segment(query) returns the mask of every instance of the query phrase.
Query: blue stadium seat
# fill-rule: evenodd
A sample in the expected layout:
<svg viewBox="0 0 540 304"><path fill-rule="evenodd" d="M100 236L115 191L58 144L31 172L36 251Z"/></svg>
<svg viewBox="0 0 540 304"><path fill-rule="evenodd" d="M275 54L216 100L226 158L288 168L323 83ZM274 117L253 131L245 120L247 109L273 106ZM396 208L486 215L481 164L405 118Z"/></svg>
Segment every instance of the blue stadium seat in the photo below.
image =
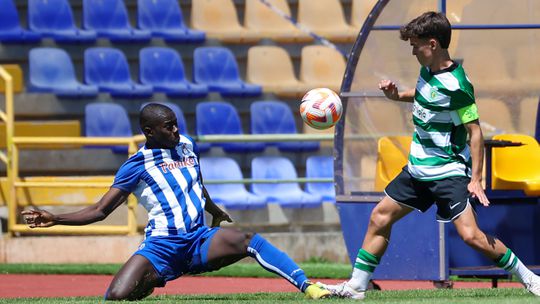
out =
<svg viewBox="0 0 540 304"><path fill-rule="evenodd" d="M76 78L74 68L70 57L67 52L62 49L52 48L33 48L29 54L29 79L28 90L31 92L40 92L53 93L61 97L94 97L98 95L98 90L97 86L81 84Z"/></svg>
<svg viewBox="0 0 540 304"><path fill-rule="evenodd" d="M311 194L303 191L297 182L292 183L270 183L266 184L260 183L254 183L251 190L255 194L266 198L269 203L276 203L285 208L313 208L322 206L322 196L315 194ZM266 156L256 157L252 160L251 170L253 179L288 180L297 179L297 172L292 162L288 159L284 157Z"/></svg>
<svg viewBox="0 0 540 304"><path fill-rule="evenodd" d="M196 107L196 123L197 135L217 135L221 134L228 135L235 135L244 134L241 124L239 116L234 106L227 102L217 101L199 102ZM214 145L222 147L225 152L239 152L243 153L252 152L262 152L265 148L265 143L255 143L247 142L245 143L219 143Z"/></svg>
<svg viewBox="0 0 540 304"><path fill-rule="evenodd" d="M333 178L334 174L333 161L333 156L311 156L307 158L306 165L306 178ZM328 201L335 202L335 191L333 183L306 183L306 191L313 194L317 194L322 195L324 201Z"/></svg>
<svg viewBox="0 0 540 304"><path fill-rule="evenodd" d="M180 42L193 43L204 42L206 37L203 31L194 30L187 27L184 22L182 12L179 4L177 0L138 0L138 24L139 28L150 31L154 37L159 37L169 42Z"/></svg>
<svg viewBox="0 0 540 304"><path fill-rule="evenodd" d="M170 96L187 97L202 97L208 95L208 89L206 85L191 83L186 79L182 60L180 56L174 49L161 47L148 47L141 50L139 56L140 63L139 76L141 83L151 85L156 92L163 92Z"/></svg>
<svg viewBox="0 0 540 304"><path fill-rule="evenodd" d="M223 96L259 96L262 92L262 87L258 85L250 84L245 83L240 77L238 66L233 53L228 49L224 47L199 47L194 51L193 74L194 82L207 85L210 91L218 92Z"/></svg>
<svg viewBox="0 0 540 304"><path fill-rule="evenodd" d="M292 112L289 106L285 103L281 101L256 101L251 104L251 130L252 134L297 134L296 123ZM319 149L319 142L299 142L281 142L275 143L280 151L287 152L302 152L315 151Z"/></svg>
<svg viewBox="0 0 540 304"><path fill-rule="evenodd" d="M117 104L96 102L94 103L87 104L85 108L85 135L88 137L129 137L133 136L131 125L127 112L123 107ZM128 146L98 146L101 148L110 148L115 153L128 153Z"/></svg>
<svg viewBox="0 0 540 304"><path fill-rule="evenodd" d="M205 186L210 196L214 202L224 205L228 209L256 209L265 208L267 204L265 198L258 196L247 191L244 184L213 184L205 183ZM201 160L201 173L205 181L220 180L242 180L243 176L239 166L234 159L226 157L203 157Z"/></svg>
<svg viewBox="0 0 540 304"><path fill-rule="evenodd" d="M83 0L83 27L87 29L91 29L96 31L99 37L107 38L112 41L119 41L126 42L149 41L151 38L151 31L135 29L130 24L127 10L123 0Z"/></svg>
<svg viewBox="0 0 540 304"><path fill-rule="evenodd" d="M28 18L29 28L33 31L39 33L44 37L51 38L59 42L94 42L96 39L96 32L89 30L83 30L76 27L74 21L72 10L67 0L28 0Z"/></svg>
<svg viewBox="0 0 540 304"><path fill-rule="evenodd" d="M125 97L129 98L144 97L148 97L153 94L152 87L147 85L137 84L131 78L129 67L126 57L120 50L112 48L105 48L97 47L87 49L84 54L85 76L85 82L89 84L97 85L102 92L109 92L114 97Z"/></svg>
<svg viewBox="0 0 540 304"><path fill-rule="evenodd" d="M21 27L17 10L12 0L6 0L2 2L2 9L0 9L0 42L4 43L8 42L36 42L41 39L41 35L27 30Z"/></svg>

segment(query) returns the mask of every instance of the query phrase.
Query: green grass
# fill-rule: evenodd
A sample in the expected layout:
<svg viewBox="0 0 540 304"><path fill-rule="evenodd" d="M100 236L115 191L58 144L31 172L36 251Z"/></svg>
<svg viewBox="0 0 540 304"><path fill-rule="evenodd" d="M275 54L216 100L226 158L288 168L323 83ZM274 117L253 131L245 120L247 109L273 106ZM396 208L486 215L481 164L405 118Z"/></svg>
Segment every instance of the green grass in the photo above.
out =
<svg viewBox="0 0 540 304"><path fill-rule="evenodd" d="M373 303L386 304L397 303L401 304L414 303L445 304L454 303L463 304L467 303L474 304L517 304L540 303L540 299L533 296L523 289L457 289L455 290L423 290L401 291L375 291L371 292L363 303ZM258 293L254 294L201 295L177 296L152 296L137 303L225 303L230 304L241 303L245 304L250 303L314 303L313 301L304 299L302 293ZM51 298L29 299L0 299L0 303L40 303L44 304L57 303L98 303L102 299L98 297L79 297L77 298ZM344 299L326 299L318 302L339 303L355 303L355 301Z"/></svg>

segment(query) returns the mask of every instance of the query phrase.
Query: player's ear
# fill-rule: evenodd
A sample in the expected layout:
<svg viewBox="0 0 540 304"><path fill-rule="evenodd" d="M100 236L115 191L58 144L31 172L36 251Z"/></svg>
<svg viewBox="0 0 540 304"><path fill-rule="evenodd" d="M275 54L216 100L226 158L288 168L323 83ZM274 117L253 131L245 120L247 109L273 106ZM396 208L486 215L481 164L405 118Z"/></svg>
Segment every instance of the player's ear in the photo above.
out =
<svg viewBox="0 0 540 304"><path fill-rule="evenodd" d="M142 129L143 133L146 137L150 137L153 136L153 132L152 128L151 128L148 126L144 126Z"/></svg>
<svg viewBox="0 0 540 304"><path fill-rule="evenodd" d="M435 39L430 39L429 41L430 47L433 51L434 50L439 47L439 42Z"/></svg>

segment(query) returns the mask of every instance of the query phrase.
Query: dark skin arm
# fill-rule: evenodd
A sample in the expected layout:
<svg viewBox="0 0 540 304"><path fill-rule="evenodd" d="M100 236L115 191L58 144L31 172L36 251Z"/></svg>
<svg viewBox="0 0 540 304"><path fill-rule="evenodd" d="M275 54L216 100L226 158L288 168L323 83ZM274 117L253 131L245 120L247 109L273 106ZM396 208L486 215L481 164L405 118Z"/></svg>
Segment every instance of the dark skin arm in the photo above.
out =
<svg viewBox="0 0 540 304"><path fill-rule="evenodd" d="M56 215L44 210L26 210L21 213L30 228L43 227L50 227L56 225L66 225L77 226L90 224L104 219L126 200L130 193L124 191L116 188L110 188L108 192L96 203L92 205L75 212Z"/></svg>
<svg viewBox="0 0 540 304"><path fill-rule="evenodd" d="M205 205L205 210L212 215L212 222L211 227L218 227L222 221L231 222L232 222L232 220L228 214L217 206L213 201L209 195L205 187L203 185L203 196L204 196L206 200Z"/></svg>

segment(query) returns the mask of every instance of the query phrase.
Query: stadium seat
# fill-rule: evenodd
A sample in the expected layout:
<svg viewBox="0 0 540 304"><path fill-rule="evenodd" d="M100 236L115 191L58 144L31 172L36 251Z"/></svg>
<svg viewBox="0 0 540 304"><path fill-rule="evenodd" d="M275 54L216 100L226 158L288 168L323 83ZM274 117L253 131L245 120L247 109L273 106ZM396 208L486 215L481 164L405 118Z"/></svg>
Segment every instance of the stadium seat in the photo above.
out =
<svg viewBox="0 0 540 304"><path fill-rule="evenodd" d="M249 48L248 52L246 77L248 82L262 85L264 92L273 93L281 97L288 97L301 98L308 90L308 86L299 80L295 75L292 59L284 48L277 46L264 46L253 46Z"/></svg>
<svg viewBox="0 0 540 304"><path fill-rule="evenodd" d="M493 148L492 153L492 189L497 190L523 190L528 196L540 196L540 148L539 144L535 138L530 136L519 134L500 134L493 137L496 140L505 140L525 144L517 147Z"/></svg>
<svg viewBox="0 0 540 304"><path fill-rule="evenodd" d="M259 40L258 35L248 30L241 25L238 20L238 16L234 5L233 0L193 0L191 4L191 24L193 28L205 32L208 38L214 38L226 43L253 43Z"/></svg>
<svg viewBox="0 0 540 304"><path fill-rule="evenodd" d="M302 43L312 41L313 39L310 35L301 31L292 23L275 12L259 0L246 0L244 18L245 19L244 24L247 29L258 36L260 38L268 38L278 42L289 43L289 42ZM286 15L291 17L291 12L287 0L269 0L268 2Z"/></svg>
<svg viewBox="0 0 540 304"><path fill-rule="evenodd" d="M540 115L539 110L540 105L538 96L524 99L520 103L520 112L519 121L520 123L519 132L528 135L535 136L536 130L540 128L539 124L538 115Z"/></svg>
<svg viewBox="0 0 540 304"><path fill-rule="evenodd" d="M312 45L303 47L301 54L300 76L300 80L311 88L324 87L330 88L336 92L340 92L342 80L345 72L346 64L344 56L338 51L329 47L321 45Z"/></svg>
<svg viewBox="0 0 540 304"><path fill-rule="evenodd" d="M412 139L410 136L387 136L379 138L377 151L378 155L377 160L375 182L375 191L383 191L390 181L398 175L407 163Z"/></svg>
<svg viewBox="0 0 540 304"><path fill-rule="evenodd" d="M98 87L93 85L85 85L79 82L76 78L72 61L68 53L62 49L52 48L33 48L29 54L29 75L28 92L34 92L53 93L60 97L95 97L98 93Z"/></svg>
<svg viewBox="0 0 540 304"><path fill-rule="evenodd" d="M28 18L29 28L34 32L36 32L47 38L51 38L59 42L94 42L96 39L96 32L91 30L83 30L76 27L74 21L72 10L68 0L28 0Z"/></svg>
<svg viewBox="0 0 540 304"><path fill-rule="evenodd" d="M85 108L85 136L90 137L129 137L133 136L131 125L127 112L121 105L110 103L95 102L97 103L93 103L87 104ZM128 147L124 145L125 146L101 146L98 148L110 148L115 153L128 153ZM99 147L91 147L95 149Z"/></svg>
<svg viewBox="0 0 540 304"><path fill-rule="evenodd" d="M247 84L240 78L240 74L236 60L233 53L228 49L224 47L199 47L194 51L193 74L194 81L197 83L207 85L210 91L217 92L226 97L231 96L256 96L261 95L262 91L261 86L253 84Z"/></svg>
<svg viewBox="0 0 540 304"><path fill-rule="evenodd" d="M181 57L174 49L161 47L148 47L141 50L139 56L140 63L139 76L141 83L152 86L155 92L163 92L170 96L189 97L202 97L207 95L208 89L206 85L200 84L195 84L188 81L185 77L184 66Z"/></svg>
<svg viewBox="0 0 540 304"><path fill-rule="evenodd" d="M309 156L306 161L306 178L334 178L333 158L332 156ZM313 194L317 194L322 195L324 201L335 202L336 199L334 186L332 182L327 183L306 183L306 191Z"/></svg>
<svg viewBox="0 0 540 304"><path fill-rule="evenodd" d="M292 112L289 106L285 103L281 101L255 101L250 105L251 119L251 134L297 134L296 123ZM317 151L319 148L319 142L306 142L298 141L296 142L287 142L267 143L277 145L278 149L283 152L304 152Z"/></svg>
<svg viewBox="0 0 540 304"><path fill-rule="evenodd" d="M98 37L107 38L112 41L134 42L139 41L143 42L151 40L151 32L146 30L141 30L133 28L130 23L127 10L123 0L83 0L83 27L86 29L96 30Z"/></svg>
<svg viewBox="0 0 540 304"><path fill-rule="evenodd" d="M358 31L360 30L372 9L377 2L377 0L352 0L351 9L351 25Z"/></svg>
<svg viewBox="0 0 540 304"><path fill-rule="evenodd" d="M138 0L138 27L141 29L150 31L154 37L159 37L169 42L178 42L195 43L205 41L205 32L194 30L189 28L185 25L184 20L180 6L177 0Z"/></svg>
<svg viewBox="0 0 540 304"><path fill-rule="evenodd" d="M129 67L126 57L120 50L112 48L97 47L87 49L84 54L85 76L85 82L89 84L97 85L100 91L109 92L114 97L126 97L130 98L143 97L148 97L152 95L152 87L147 85L137 84L131 78Z"/></svg>
<svg viewBox="0 0 540 304"><path fill-rule="evenodd" d="M227 102L217 101L199 102L196 107L196 123L197 135L217 135L221 134L226 135L239 135L244 134L238 113L234 106ZM218 143L212 145L222 147L225 152L260 152L264 150L266 146L264 143L255 143L248 142L244 143Z"/></svg>
<svg viewBox="0 0 540 304"><path fill-rule="evenodd" d="M251 193L247 191L245 185L240 183L232 184L217 184L205 183L205 186L210 196L215 203L222 204L225 208L233 210L258 209L265 208L267 204L265 198ZM204 157L200 159L201 171L203 178L206 182L216 180L242 180L243 176L239 166L234 159L227 157Z"/></svg>
<svg viewBox="0 0 540 304"><path fill-rule="evenodd" d="M509 110L509 108L505 102L501 100L489 98L478 98L476 101L478 107L480 120L483 131L487 136L502 133L511 133L515 132L512 115L517 115L517 111L514 113Z"/></svg>
<svg viewBox="0 0 540 304"><path fill-rule="evenodd" d="M322 206L322 196L305 192L302 190L297 182L285 183L275 183L275 180L292 180L298 178L296 170L292 162L288 159L283 157L269 156L261 156L253 158L251 168L252 178L256 180L265 179L273 180L273 182L268 184L260 183L256 183L252 184L252 192L257 195L265 197L268 203L276 203L285 208L313 208Z"/></svg>
<svg viewBox="0 0 540 304"><path fill-rule="evenodd" d="M41 35L25 29L21 27L18 12L16 7L12 0L7 0L2 2L2 8L0 11L0 20L2 20L0 23L0 43L19 42L37 42L41 39Z"/></svg>
<svg viewBox="0 0 540 304"><path fill-rule="evenodd" d="M342 6L340 0L319 0L315 1L311 0L298 0L298 22L317 34L329 40L343 42L353 42L358 33L356 29L346 23Z"/></svg>

